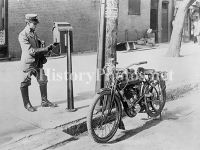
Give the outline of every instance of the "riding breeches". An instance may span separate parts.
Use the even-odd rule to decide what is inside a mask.
[[[40,84],[38,85],[43,85],[47,84],[48,80],[47,81],[47,76],[46,76],[43,68],[30,68],[25,71],[23,71],[22,78],[21,87],[26,87],[31,85],[31,77],[32,75],[36,78],[38,83]]]

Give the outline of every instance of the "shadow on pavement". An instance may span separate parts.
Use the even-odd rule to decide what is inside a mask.
[[[120,137],[114,140],[115,141],[108,142],[109,144],[113,144],[118,142],[126,140],[132,137],[133,136],[134,136],[139,133],[154,126],[155,126],[161,122],[163,120],[157,119],[155,120],[150,120],[146,122],[145,123],[145,124],[135,129],[127,130],[122,132],[123,135]]]
[[[88,91],[86,92],[77,93],[79,94],[73,98],[75,99],[73,100],[78,101],[90,99],[93,97],[94,97],[95,94],[94,91]]]
[[[170,120],[175,121],[184,116],[183,112],[184,112],[186,108],[184,107],[180,107],[174,110],[170,111],[169,111],[166,109],[163,110],[163,113],[161,119],[160,118],[152,119],[151,119],[147,121],[141,126],[134,129],[123,131],[122,132],[122,136],[121,136],[110,142],[107,143],[111,144],[126,140],[136,135],[141,132],[157,125],[163,121],[166,120]],[[144,118],[140,119],[143,120],[144,120]]]
[[[60,104],[62,104],[66,103],[66,108],[67,106],[67,100],[62,100],[64,101],[59,101],[55,102],[56,105],[57,103],[59,108],[59,103]],[[84,108],[89,107],[89,105],[83,105],[85,106],[75,107],[75,108],[79,110],[79,109],[83,109]],[[36,106],[33,106],[37,109],[43,107],[40,105]]]
[[[80,101],[84,100],[91,99],[93,98],[95,94],[94,91],[86,91],[88,92],[84,92],[78,93],[78,95],[74,97],[74,101]],[[59,105],[60,104],[68,103],[67,102],[66,98],[65,100],[62,100],[54,102],[52,101],[54,103]],[[88,105],[80,107],[76,108],[79,109],[84,108],[90,106]],[[37,109],[41,107],[41,106],[42,105],[33,106]]]

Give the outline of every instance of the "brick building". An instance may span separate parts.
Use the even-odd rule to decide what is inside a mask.
[[[47,45],[53,41],[52,34],[53,22],[58,22],[62,21],[71,23],[74,29],[74,51],[89,51],[87,50],[95,51],[96,49],[98,24],[99,2],[92,0],[9,0],[8,7],[8,13],[9,25],[8,29],[9,35],[9,52],[12,57],[20,57],[21,52],[17,38],[19,32],[23,29],[25,25],[24,20],[24,14],[29,13],[34,13],[38,14],[40,22],[37,29],[38,36],[46,41]]]
[[[6,18],[7,13],[8,23],[8,29],[7,27],[8,35],[8,48],[7,50],[10,57],[20,58],[21,52],[20,47],[18,41],[18,36],[19,32],[23,29],[25,25],[24,20],[24,15],[27,13],[37,13],[39,17],[40,23],[38,27],[37,32],[40,38],[45,40],[47,44],[53,42],[52,33],[53,22],[69,22],[73,26],[74,42],[74,51],[77,52],[92,51],[96,51],[97,47],[98,35],[99,13],[100,7],[100,0],[0,0],[1,1],[8,2],[8,11],[4,13]],[[121,0],[119,5],[120,9],[119,13],[118,40],[120,42],[127,40],[135,40],[142,37],[145,31],[149,28],[153,28],[156,33],[156,37],[158,42],[165,42],[169,41],[171,32],[171,22],[173,14],[173,5],[172,0]],[[163,28],[166,30],[161,30]]]

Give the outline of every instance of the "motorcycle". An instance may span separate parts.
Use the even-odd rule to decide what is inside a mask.
[[[89,135],[95,142],[100,143],[105,143],[109,141],[115,134],[118,128],[123,128],[122,121],[124,111],[127,116],[133,118],[139,113],[147,113],[151,117],[156,117],[160,115],[160,117],[166,101],[166,86],[165,82],[167,77],[167,72],[156,71],[153,69],[146,69],[142,67],[138,67],[137,70],[130,68],[135,65],[140,65],[148,63],[145,60],[144,62],[134,63],[124,68],[116,68],[113,62],[106,64],[103,70],[103,73],[107,79],[106,87],[99,90],[95,96],[93,102],[90,106],[87,118],[87,127]]]

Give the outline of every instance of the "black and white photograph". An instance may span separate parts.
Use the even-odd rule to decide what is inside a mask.
[[[200,150],[200,13],[200,0],[0,0],[0,150],[137,150]]]

